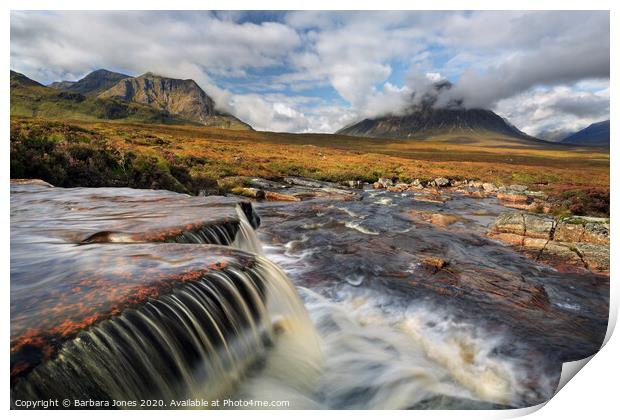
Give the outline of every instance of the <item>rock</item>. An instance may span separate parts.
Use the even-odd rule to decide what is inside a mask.
[[[483,183],[482,186],[483,190],[487,192],[496,192],[498,189],[496,185],[492,183]]]
[[[292,201],[296,202],[301,201],[301,198],[297,196],[293,195],[270,191],[265,191],[264,194],[264,198],[269,201]]]
[[[585,232],[585,226],[581,224],[570,223],[566,223],[561,221],[558,225],[555,231],[554,238],[555,240],[563,242],[580,242]]]
[[[423,186],[420,180],[418,179],[414,179],[411,183],[410,185],[416,187],[423,187]]]
[[[527,190],[527,186],[516,184],[512,184],[512,185],[507,186],[508,190],[520,192],[524,192]]]
[[[441,177],[434,179],[434,182],[437,187],[445,187],[450,186],[450,182],[448,179]]]
[[[443,203],[449,200],[450,200],[450,198],[445,196],[443,196],[436,194],[422,194],[424,195],[419,195],[413,196],[414,200],[418,201],[436,203]]]
[[[541,215],[525,213],[521,215],[523,215],[525,223],[525,236],[536,238],[541,238],[548,239],[552,238],[552,234],[555,226],[555,221],[553,217],[545,215]]]
[[[393,186],[394,184],[392,180],[393,179],[382,177],[380,178],[379,178],[377,182],[383,187],[381,188],[386,188],[389,186]]]
[[[259,199],[261,199],[265,198],[265,193],[263,190],[255,188],[249,187],[235,187],[230,191],[234,194],[241,195],[247,197]]]
[[[608,219],[599,219],[574,216],[565,218],[557,221],[551,216],[526,213],[504,213],[497,218],[490,232],[489,236],[515,246],[519,246],[529,256],[563,269],[570,266],[584,268],[598,272],[606,273],[609,269],[609,226]]]
[[[349,188],[362,189],[363,187],[363,182],[359,180],[348,180],[343,183],[344,186],[348,186]]]
[[[295,185],[312,188],[321,188],[334,185],[331,183],[319,181],[314,180],[300,177],[286,177],[282,180],[288,184]]]
[[[497,199],[501,201],[506,201],[512,203],[527,203],[528,201],[528,196],[524,194],[518,193],[498,193],[497,195]]]
[[[440,270],[447,266],[448,263],[443,259],[438,257],[426,257],[422,260],[422,264],[431,267],[435,268],[436,270]]]
[[[525,236],[525,222],[521,213],[503,213],[499,215],[492,226],[492,230],[495,232],[507,233],[516,234],[521,236]]]
[[[483,183],[479,181],[469,181],[468,185],[471,187],[476,188],[481,188],[483,187]]]
[[[373,185],[372,183],[373,189],[383,189],[383,185],[378,182],[374,182]]]
[[[604,272],[609,270],[610,266],[610,255],[608,246],[586,243],[578,243],[575,247],[576,251],[582,259],[587,269]]]
[[[609,219],[603,218],[597,218],[577,216],[572,216],[561,219],[558,224],[556,231],[556,240],[568,242],[583,242],[604,245],[609,245]]]
[[[441,214],[435,213],[437,214],[432,214],[430,217],[430,222],[435,225],[445,227],[455,223],[459,221],[460,219],[459,217],[452,215]]]
[[[9,184],[18,185],[35,185],[49,187],[54,187],[53,185],[40,179],[11,179]]]

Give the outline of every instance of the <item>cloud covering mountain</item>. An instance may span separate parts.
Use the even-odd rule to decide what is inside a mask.
[[[581,129],[593,122],[609,119],[609,13],[605,11],[461,12],[216,12],[70,12],[15,11],[11,13],[11,68],[42,82],[77,80],[94,69],[107,68],[124,74],[140,74],[151,71],[173,77],[194,79],[214,100],[223,111],[230,112],[259,129],[300,132],[332,132],[359,119],[401,113],[436,81],[446,78],[455,85],[437,100],[440,105],[459,98],[466,107],[490,108],[531,135]]]

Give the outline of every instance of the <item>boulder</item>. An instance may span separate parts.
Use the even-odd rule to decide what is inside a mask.
[[[523,215],[525,226],[525,236],[534,238],[538,238],[549,239],[553,237],[553,232],[555,224],[554,218],[550,216],[544,215],[533,214],[525,213]]]
[[[503,213],[499,215],[492,226],[492,230],[495,232],[515,234],[522,236],[526,235],[525,234],[525,222],[524,218],[522,214],[513,212],[514,213]]]
[[[446,187],[450,186],[450,182],[448,179],[441,177],[434,179],[434,182],[437,187]]]
[[[483,183],[482,186],[483,190],[487,192],[497,192],[498,188],[495,184],[491,183]]]
[[[377,183],[378,183],[383,187],[381,188],[386,188],[390,186],[393,186],[394,184],[391,178],[382,177],[378,179]]]
[[[497,196],[498,200],[502,201],[506,201],[512,203],[527,203],[528,201],[528,197],[526,194],[518,193],[513,193],[507,192],[505,193],[498,193]]]

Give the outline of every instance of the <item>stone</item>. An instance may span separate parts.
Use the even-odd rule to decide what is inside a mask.
[[[513,184],[506,187],[510,190],[519,192],[523,192],[527,191],[527,186],[523,185],[515,184]]]
[[[291,201],[296,202],[301,201],[301,198],[297,196],[293,195],[270,191],[265,191],[264,194],[264,199],[270,201]]]
[[[522,236],[525,235],[525,222],[522,214],[513,212],[511,213],[503,213],[499,215],[492,226],[492,230],[496,232],[517,234]]]
[[[555,221],[553,217],[545,215],[541,215],[525,213],[521,215],[524,217],[525,227],[525,236],[536,238],[542,238],[547,239],[551,238],[551,235],[555,225]]]
[[[528,201],[528,196],[524,194],[518,193],[498,193],[497,196],[498,200],[503,201],[507,201],[513,203],[527,203]]]
[[[577,243],[575,248],[582,259],[587,269],[604,272],[609,270],[610,266],[610,255],[608,246],[586,243]]]
[[[250,187],[236,187],[231,190],[232,194],[241,195],[247,197],[259,199],[265,198],[265,192],[261,189],[254,188]]]
[[[436,186],[441,187],[446,187],[450,186],[450,182],[448,179],[441,177],[434,179],[434,181]]]
[[[482,186],[483,190],[487,192],[496,192],[498,189],[496,185],[492,183],[483,183]]]
[[[393,186],[394,184],[392,180],[393,179],[382,177],[380,178],[379,178],[377,182],[383,187],[381,188],[386,188],[389,186]]]
[[[443,214],[435,213],[437,214],[432,214],[430,217],[430,222],[435,225],[445,227],[453,224],[459,221],[460,219],[459,217],[452,215]]]
[[[427,266],[435,268],[436,270],[440,270],[445,267],[446,267],[448,263],[443,259],[438,257],[426,257],[422,260],[422,264],[426,265]]]

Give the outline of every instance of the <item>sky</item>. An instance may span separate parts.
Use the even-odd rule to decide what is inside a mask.
[[[135,76],[149,71],[173,78],[193,79],[214,99],[219,109],[233,114],[259,130],[298,132],[333,132],[358,120],[390,114],[401,114],[437,81],[449,80],[454,86],[441,94],[437,106],[458,98],[466,108],[490,108],[526,133],[552,139],[609,118],[610,27],[608,11],[404,11],[372,12],[300,11],[285,12],[131,11],[12,11],[11,16],[11,68],[45,84],[60,80],[77,80],[96,69],[103,68]]]

